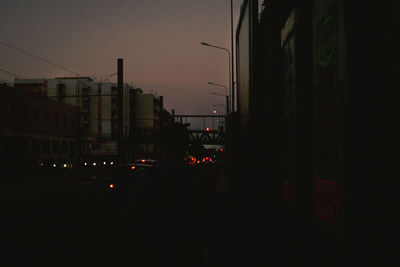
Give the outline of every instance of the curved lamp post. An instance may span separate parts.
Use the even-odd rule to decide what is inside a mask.
[[[216,86],[225,88],[226,95],[225,93],[226,101],[226,112],[227,112],[226,114],[228,117],[230,109],[229,103],[229,99],[228,90],[226,86],[212,82],[208,81],[210,82],[207,82],[208,84]],[[214,94],[216,94],[215,92]],[[221,96],[223,96],[222,94]]]
[[[229,104],[229,100],[228,95],[219,94],[215,92],[213,92],[210,94],[221,96],[226,97],[226,103]],[[228,109],[229,109],[227,104],[226,107],[226,111],[228,116]]]
[[[232,81],[231,74],[232,73],[231,68],[231,51],[230,53],[229,49],[223,47],[212,45],[208,43],[204,42],[201,42],[201,45],[213,47],[219,49],[221,49],[227,52],[228,54],[228,59],[229,71],[228,69],[229,75],[229,95],[231,95],[232,89],[232,84],[231,86]],[[227,115],[229,115],[229,106],[228,109]]]

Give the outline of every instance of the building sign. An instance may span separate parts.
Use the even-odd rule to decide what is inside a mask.
[[[316,158],[318,159],[316,164],[318,169],[317,176],[335,177],[339,168],[339,150],[343,150],[343,138],[340,134],[344,132],[343,125],[343,109],[344,97],[338,86],[337,80],[338,72],[337,37],[337,6],[335,0],[317,21],[315,26],[316,36],[316,82],[316,89],[315,93],[316,99],[315,105],[316,131]]]
[[[329,14],[323,17],[322,17],[318,23],[318,28],[317,43],[318,44],[316,54],[317,52],[317,62],[321,67],[326,68],[329,64],[334,54],[336,47],[337,34],[336,29],[336,19],[334,14]]]
[[[339,63],[338,20],[338,10],[337,0],[331,1],[324,1],[324,5],[316,5],[314,23],[315,45],[315,73],[314,77],[315,81],[315,101],[314,105],[315,131],[315,171],[315,217],[334,226],[338,226],[341,217],[340,212],[340,189],[344,186],[337,182],[331,180],[339,181],[343,175],[345,157],[344,153],[345,133],[345,121],[346,89],[338,82],[339,76]],[[319,179],[324,176],[327,180]]]
[[[90,145],[90,154],[93,155],[117,155],[117,141],[105,141],[103,142],[91,142]]]
[[[340,184],[337,182],[330,181],[317,178],[315,181],[315,217],[332,225],[333,226],[337,227],[339,224],[340,197]]]

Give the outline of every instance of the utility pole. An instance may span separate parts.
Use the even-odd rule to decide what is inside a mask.
[[[118,58],[117,62],[118,74],[118,94],[117,92],[118,100],[118,150],[119,162],[122,163],[123,159],[123,151],[122,147],[123,137],[123,60],[122,58]]]
[[[231,90],[230,94],[231,98],[231,104],[230,111],[233,112],[234,112],[234,103],[235,99],[234,80],[234,51],[233,32],[233,1],[231,0],[231,41],[231,82],[230,80],[231,86]]]
[[[159,158],[161,161],[163,154],[164,150],[163,145],[163,125],[164,121],[163,110],[163,96],[160,96],[159,100],[160,102],[160,110],[159,119],[160,123],[159,130],[159,143],[160,141],[159,148]]]

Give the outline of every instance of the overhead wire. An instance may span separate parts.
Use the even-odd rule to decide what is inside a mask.
[[[10,84],[12,84],[12,81],[7,80],[3,79],[0,78],[0,82]]]
[[[21,76],[10,71],[6,70],[0,68],[0,72],[1,70],[3,72],[19,78],[24,79],[26,79]]]
[[[61,69],[69,72],[74,74],[78,76],[82,76],[80,74],[64,67],[60,65],[50,61],[42,57],[36,55],[32,53],[17,47],[1,40],[0,39],[0,44],[4,44],[3,45],[20,52],[37,59],[50,65],[57,67]]]

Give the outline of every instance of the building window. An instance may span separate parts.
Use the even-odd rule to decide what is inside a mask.
[[[68,125],[68,123],[66,115],[63,115],[62,124],[63,122],[63,129],[65,130],[69,128]]]
[[[89,117],[88,113],[83,113],[82,118],[82,129],[89,129],[89,119],[88,115]]]
[[[68,152],[68,143],[66,141],[62,141],[61,152],[62,154],[63,152],[63,154]]]
[[[59,130],[59,114],[55,114],[54,123],[55,121],[55,129],[58,130]]]
[[[38,157],[40,154],[40,140],[38,139],[32,139],[32,146],[31,148],[32,154],[34,157]]]
[[[57,89],[58,96],[58,100],[62,100],[65,96],[65,85],[63,84],[58,84],[58,91]]]
[[[88,111],[89,109],[89,99],[83,99],[82,104],[82,108],[84,111]]]
[[[50,114],[48,110],[45,110],[44,113],[44,123],[43,127],[45,130],[48,126],[50,122]]]
[[[9,115],[8,117],[9,127],[12,128],[15,126],[16,118],[16,105],[15,103],[11,103],[9,107]]]
[[[73,117],[71,117],[70,123],[72,131],[73,130],[75,129],[75,122]]]
[[[59,153],[59,141],[55,140],[53,141],[52,142],[52,151],[53,155],[55,153]]]
[[[31,122],[29,118],[28,108],[25,104],[22,109],[24,121],[25,124],[29,126],[31,125]]]
[[[43,140],[42,143],[43,149],[43,153],[46,154],[50,154],[50,141],[48,140]]]
[[[69,145],[69,151],[70,155],[76,156],[75,155],[75,147],[74,142],[70,142]]]
[[[40,117],[38,108],[35,108],[34,110],[35,122],[35,126],[38,127],[39,127],[39,125]]]

